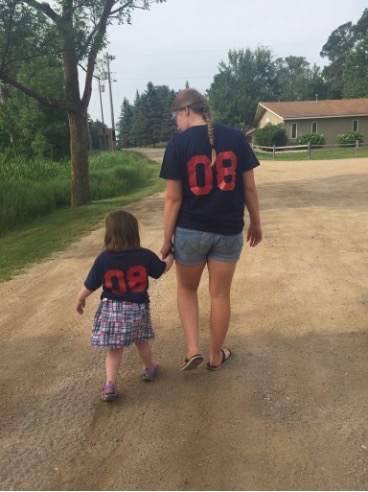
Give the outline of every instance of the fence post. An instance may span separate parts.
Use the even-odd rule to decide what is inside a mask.
[[[274,146],[273,144],[273,160],[275,160],[276,148],[275,144]]]
[[[311,142],[308,142],[308,159],[311,159]]]
[[[359,147],[359,140],[356,140],[355,145],[355,155],[358,155]]]

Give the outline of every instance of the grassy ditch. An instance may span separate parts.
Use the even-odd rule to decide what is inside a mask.
[[[105,215],[110,211],[164,190],[164,181],[158,178],[160,166],[148,160],[139,154],[129,153],[129,159],[125,159],[124,153],[116,153],[113,165],[109,165],[109,157],[99,156],[101,161],[91,173],[94,186],[104,188],[93,194],[94,200],[91,205],[74,208],[67,206],[42,214],[37,217],[28,216],[27,220],[20,221],[12,227],[2,231],[0,235],[0,282],[8,280],[14,276],[25,271],[32,264],[48,257],[55,252],[64,250],[68,245],[93,229],[101,223]],[[125,184],[116,185],[119,173]],[[138,170],[132,168],[132,162],[138,163]],[[106,193],[114,195],[107,198],[102,198]],[[116,158],[120,164],[114,163]]]

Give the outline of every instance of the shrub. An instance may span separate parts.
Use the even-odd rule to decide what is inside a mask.
[[[19,158],[8,159],[10,153],[0,153],[0,235],[9,230],[15,229],[35,218],[45,215],[57,209],[70,206],[70,162],[66,161],[54,162],[41,159],[30,161],[24,158]],[[153,167],[148,164],[146,159],[138,154],[125,152],[102,152],[90,154],[90,188],[92,199],[97,200],[110,198],[130,193],[146,186],[152,175]]]
[[[305,145],[309,143],[312,145],[324,145],[325,143],[325,138],[323,134],[317,133],[306,133],[297,138],[296,143],[298,145]]]
[[[282,146],[286,145],[287,141],[287,137],[285,129],[283,124],[274,125],[268,122],[263,128],[259,129],[255,132],[255,141],[257,145],[264,146]]]
[[[363,135],[360,133],[355,131],[351,131],[337,136],[337,143],[340,144],[347,144],[354,145],[358,139],[359,143],[363,142]]]

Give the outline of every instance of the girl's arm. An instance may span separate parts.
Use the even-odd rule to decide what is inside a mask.
[[[162,257],[164,260],[172,250],[173,245],[172,242],[172,238],[174,233],[178,215],[182,202],[182,184],[180,180],[167,180],[166,185],[165,207],[164,214],[164,243],[161,249]]]
[[[254,179],[254,175],[253,170],[243,172],[243,179],[245,202],[249,215],[249,221],[250,221],[247,233],[247,241],[251,247],[253,247],[260,243],[262,239],[262,232],[260,219],[259,206],[258,196],[256,187]]]
[[[79,293],[77,297],[76,310],[78,313],[82,315],[85,305],[85,301],[88,296],[92,294],[93,291],[91,291],[85,287],[83,286]]]

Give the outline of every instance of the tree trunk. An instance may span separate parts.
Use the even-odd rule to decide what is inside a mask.
[[[68,115],[70,131],[71,159],[72,189],[71,206],[76,207],[91,203],[89,184],[88,148],[87,118],[82,109],[77,112],[68,111]]]

